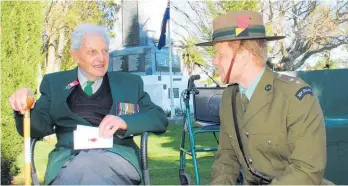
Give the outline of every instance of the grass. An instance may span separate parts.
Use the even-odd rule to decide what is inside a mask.
[[[169,125],[166,134],[158,135],[150,134],[148,141],[148,151],[150,175],[151,184],[156,185],[180,185],[178,174],[179,168],[179,150],[181,139],[182,125],[174,125]],[[48,142],[38,142],[35,149],[35,163],[40,183],[41,182],[42,184],[48,159],[48,153],[53,149],[56,142],[55,140]],[[210,174],[211,166],[214,160],[213,153],[209,152],[202,152],[197,154],[198,156],[198,164],[201,184],[205,185],[210,184]],[[217,146],[215,139],[212,134],[199,134],[196,138],[197,147],[209,146],[213,147]],[[186,166],[185,170],[189,173],[193,182],[195,181],[192,160],[190,156],[187,156]],[[14,184],[24,184],[23,178],[23,174],[22,170],[14,180]],[[22,153],[16,162],[18,167],[23,170],[24,161],[23,159],[24,155]],[[140,141],[140,137],[135,137],[136,142],[138,145]],[[188,141],[187,139],[185,147],[188,147]]]

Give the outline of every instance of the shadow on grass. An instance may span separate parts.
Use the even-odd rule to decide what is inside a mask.
[[[150,158],[149,161],[151,184],[158,185],[178,185],[180,184],[179,177],[179,158],[175,159],[171,158],[164,158],[160,159],[156,158]],[[199,165],[200,181],[202,185],[206,185],[210,184],[210,171],[211,165],[213,161],[213,158],[209,157],[199,157],[201,158],[197,158]],[[193,185],[195,184],[194,180],[195,180],[193,168],[193,165],[191,161],[187,161],[186,165],[185,170],[190,176],[192,181],[193,181]]]
[[[163,136],[171,139],[166,142],[161,144],[162,147],[167,148],[171,148],[176,151],[179,151],[181,140],[183,125],[173,125],[169,126],[167,131]],[[196,147],[217,147],[218,145],[216,140],[214,137],[213,133],[202,133],[200,134],[196,134],[195,139]],[[189,148],[189,137],[187,133],[186,134],[185,144],[185,148]],[[218,137],[218,132],[217,134],[217,139]]]

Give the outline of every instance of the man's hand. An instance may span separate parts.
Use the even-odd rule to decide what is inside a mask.
[[[11,107],[14,111],[18,111],[22,114],[24,114],[25,110],[27,106],[27,98],[30,97],[34,97],[33,93],[27,88],[23,88],[23,89],[18,90],[10,96],[9,101]],[[35,102],[34,102],[31,107],[31,109],[34,108]]]
[[[104,119],[101,122],[99,126],[99,134],[101,137],[108,138],[112,137],[113,135],[118,129],[127,130],[127,125],[123,119],[114,115],[106,115]]]

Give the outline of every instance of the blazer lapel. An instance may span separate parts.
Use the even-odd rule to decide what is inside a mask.
[[[109,114],[116,115],[118,107],[118,103],[122,95],[121,86],[121,82],[119,78],[118,78],[116,73],[108,73],[107,76],[109,80],[109,83],[111,91],[113,102],[112,106],[109,112]]]
[[[266,68],[264,73],[257,86],[249,103],[244,118],[243,126],[247,124],[258,112],[267,106],[270,101],[272,100],[273,94],[273,85],[274,77],[273,72]]]
[[[75,81],[78,81],[77,72],[77,68],[74,69],[70,71],[67,71],[67,72],[64,77],[64,80],[62,82],[62,86],[64,90],[63,95],[64,95],[64,99],[68,99],[67,98],[71,93],[78,85],[74,86],[70,86],[69,88],[69,84]]]

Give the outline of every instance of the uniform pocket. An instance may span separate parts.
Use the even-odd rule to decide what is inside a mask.
[[[290,145],[289,144],[286,139],[286,133],[272,133],[268,134],[250,134],[250,142],[253,147],[251,147],[256,149],[255,153],[259,153],[260,157],[271,164],[274,170],[275,171],[280,170],[284,170],[289,163],[288,164],[289,151],[290,153],[288,145]]]

